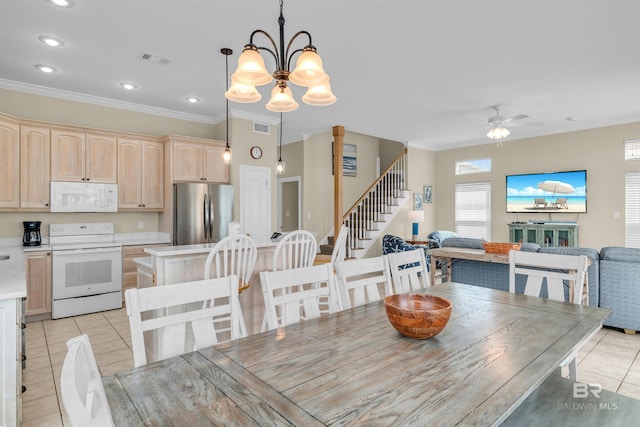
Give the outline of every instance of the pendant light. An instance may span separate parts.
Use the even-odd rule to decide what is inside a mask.
[[[277,165],[276,170],[277,175],[283,175],[285,170],[285,166],[283,161],[282,158],[282,138],[283,128],[282,111],[280,114],[280,130],[279,153],[279,157]]]
[[[229,143],[229,98],[225,97],[226,101],[226,145],[223,157],[226,164],[229,164],[231,159],[231,151]],[[228,48],[222,48],[221,53],[225,55],[226,73],[226,89],[225,96],[229,89],[229,80],[228,61],[228,57],[234,52]]]

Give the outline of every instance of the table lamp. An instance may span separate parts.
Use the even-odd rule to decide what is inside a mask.
[[[409,220],[413,222],[412,231],[413,235],[412,239],[415,241],[419,240],[418,235],[419,231],[418,223],[424,221],[424,211],[422,210],[412,210],[408,212],[408,216]]]

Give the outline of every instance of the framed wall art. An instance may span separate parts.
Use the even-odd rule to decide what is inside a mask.
[[[423,198],[422,200],[423,195],[420,193],[414,193],[413,196],[413,210],[422,210],[423,206]]]
[[[432,203],[432,186],[428,185],[425,185],[423,188],[423,202],[426,203]]]
[[[357,146],[353,144],[343,144],[343,176],[351,176],[353,177],[357,176]],[[332,141],[332,174],[335,173],[333,164],[334,152],[334,144]]]

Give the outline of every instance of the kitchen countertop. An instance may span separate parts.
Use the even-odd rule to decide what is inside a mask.
[[[165,257],[179,255],[200,254],[209,252],[214,247],[216,243],[207,243],[205,244],[183,245],[154,248],[145,248],[144,251],[154,256],[161,257]],[[268,239],[254,239],[257,249],[263,248],[274,247],[279,243],[276,241],[272,241]]]
[[[141,232],[137,233],[115,233],[114,237],[117,242],[121,242],[123,246],[141,245],[162,244],[171,244],[170,236],[169,233],[153,232]]]
[[[0,255],[10,255],[9,259],[4,260],[0,260],[0,300],[11,299],[16,299],[26,297],[26,289],[25,268],[23,247],[21,239],[10,239],[0,239]]]

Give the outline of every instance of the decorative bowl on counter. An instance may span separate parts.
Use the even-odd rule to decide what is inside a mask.
[[[452,309],[452,305],[451,301],[437,296],[419,293],[409,293],[407,294],[396,294],[385,297],[385,311],[390,322],[396,330],[406,337],[418,339],[426,339],[437,335],[444,329],[450,317]]]

